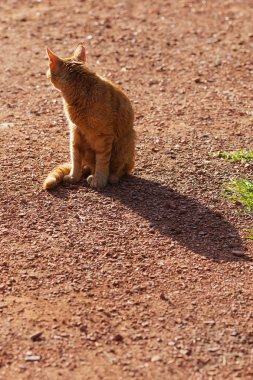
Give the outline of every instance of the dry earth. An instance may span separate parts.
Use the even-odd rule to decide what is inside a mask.
[[[246,228],[252,226],[252,217],[241,212],[239,205],[229,205],[222,195],[222,184],[229,179],[241,175],[252,179],[252,166],[242,163],[234,164],[210,157],[213,152],[252,147],[253,107],[252,83],[253,5],[252,0],[174,0],[138,1],[6,0],[0,2],[1,53],[0,57],[1,77],[1,163],[0,348],[0,379],[7,380],[39,379],[111,380],[236,379],[253,379],[252,241],[244,239]],[[68,161],[68,133],[60,96],[46,79],[47,60],[45,50],[46,45],[64,57],[81,41],[87,45],[88,64],[99,73],[110,78],[123,87],[133,101],[138,135],[135,172],[117,187],[108,187],[103,193],[91,190],[84,179],[79,185],[64,185],[51,192],[41,191],[42,181],[55,164]]]

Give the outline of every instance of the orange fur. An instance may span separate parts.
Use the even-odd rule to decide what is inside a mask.
[[[51,189],[63,180],[72,183],[78,182],[83,174],[90,174],[87,179],[90,186],[97,188],[103,188],[109,183],[117,183],[121,177],[131,172],[134,165],[135,133],[133,128],[134,114],[130,101],[124,92],[114,84],[91,71],[85,64],[85,50],[83,46],[79,45],[71,58],[62,59],[58,57],[48,49],[49,65],[48,76],[55,87],[62,92],[65,113],[69,122],[70,132],[70,149],[71,163],[58,166],[47,177],[43,185],[43,189]]]

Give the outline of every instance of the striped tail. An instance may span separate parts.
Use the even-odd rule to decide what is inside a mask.
[[[51,189],[55,187],[61,182],[62,182],[64,176],[69,174],[71,169],[71,167],[70,163],[65,163],[63,164],[62,164],[53,169],[48,175],[43,184],[43,189],[47,189],[45,190]]]

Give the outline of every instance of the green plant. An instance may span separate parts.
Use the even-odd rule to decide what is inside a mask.
[[[249,229],[248,230],[249,235],[245,236],[245,238],[253,240],[253,228]]]
[[[247,211],[253,211],[253,181],[246,179],[234,179],[224,186],[225,192],[225,196],[233,202],[238,203],[244,206]]]
[[[248,161],[253,160],[253,151],[247,151],[241,150],[243,151],[225,152],[219,152],[214,156],[227,159],[232,162],[241,161]]]
[[[224,185],[225,195],[229,200],[235,203],[239,204],[243,206],[247,212],[253,212],[253,181],[248,179],[238,178],[240,179],[235,179],[231,181]],[[226,159],[232,162],[243,161],[248,161],[253,160],[253,151],[240,150],[242,151],[226,152],[219,152],[214,156]],[[253,240],[253,228],[248,229],[248,234],[245,238]]]

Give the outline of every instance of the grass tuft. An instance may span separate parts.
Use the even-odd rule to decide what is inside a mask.
[[[253,240],[253,229],[248,229],[248,231],[249,235],[245,236],[245,238]]]
[[[235,179],[231,181],[224,185],[225,195],[231,202],[238,204],[244,207],[245,211],[249,212],[253,212],[253,181],[248,179],[238,178],[240,179]],[[253,160],[253,151],[240,150],[242,151],[226,152],[219,152],[213,156],[223,158],[233,162],[241,161],[242,162]],[[253,240],[253,228],[249,228],[245,237],[245,238]]]
[[[238,203],[245,207],[246,210],[252,212],[253,210],[253,181],[246,179],[234,179],[224,186],[225,192],[225,196],[233,202]]]
[[[218,152],[215,157],[224,158],[232,162],[241,161],[248,161],[253,160],[253,151],[245,151],[241,150],[243,151],[225,152]]]

